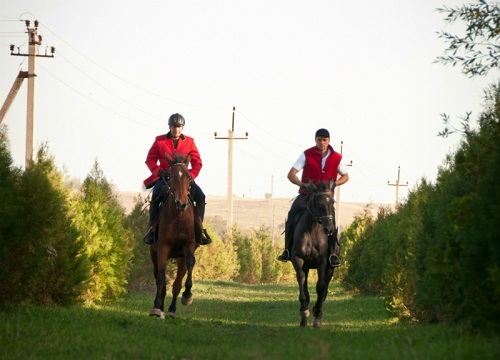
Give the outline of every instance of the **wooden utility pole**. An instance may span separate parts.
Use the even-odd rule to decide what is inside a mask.
[[[232,230],[233,220],[233,192],[232,188],[233,168],[233,140],[244,140],[248,139],[248,132],[245,133],[246,137],[242,138],[234,138],[234,123],[235,107],[233,107],[232,120],[232,125],[231,130],[228,130],[228,137],[217,137],[217,131],[214,134],[215,139],[223,139],[228,140],[228,178],[227,201],[227,234],[231,234]]]
[[[340,186],[336,188],[336,203],[337,207],[336,216],[336,223],[337,227],[339,227],[340,221]],[[343,140],[342,142],[341,140],[340,151],[341,156],[342,154]],[[352,159],[349,164],[346,165],[348,166],[352,166],[353,162],[352,161]]]
[[[42,37],[37,34],[38,24],[39,24],[37,20],[34,21],[34,28],[30,28],[30,20],[25,20],[28,35],[29,49],[28,54],[21,54],[18,47],[18,53],[14,53],[14,45],[10,46],[11,55],[16,56],[28,56],[28,73],[20,72],[2,108],[2,120],[5,115],[20,87],[23,79],[26,77],[28,78],[27,105],[26,139],[25,169],[27,168],[33,156],[34,122],[34,110],[35,88],[36,66],[36,57],[54,57],[55,48],[51,46],[51,54],[47,55],[37,54],[37,46],[41,45],[42,41]]]
[[[396,193],[395,206],[398,207],[399,203],[399,187],[402,186],[408,186],[408,182],[405,183],[407,184],[400,184],[400,166],[398,166],[398,177],[395,184],[390,184],[388,180],[388,185],[391,186],[395,186],[396,188]]]

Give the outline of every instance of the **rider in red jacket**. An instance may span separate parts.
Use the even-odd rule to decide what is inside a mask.
[[[193,181],[190,188],[190,195],[195,203],[198,214],[203,222],[205,210],[205,196],[202,190],[194,181],[198,175],[202,167],[202,161],[200,155],[193,138],[186,136],[182,133],[185,122],[184,117],[177,113],[170,116],[168,123],[170,131],[166,134],[157,136],[149,151],[145,162],[152,174],[148,178],[144,180],[144,185],[148,188],[153,187],[150,209],[148,232],[144,239],[145,244],[153,244],[155,240],[155,236],[156,210],[153,205],[154,201],[160,192],[163,185],[165,185],[160,175],[165,176],[168,172],[170,167],[165,158],[165,154],[173,156],[174,152],[186,155],[191,154],[190,168],[189,171]],[[206,245],[212,242],[206,231],[203,231],[204,235],[199,242],[202,245]]]
[[[284,262],[289,261],[293,242],[294,218],[296,214],[307,208],[307,186],[311,180],[313,184],[323,181],[329,181],[331,177],[337,186],[341,185],[349,180],[349,176],[347,172],[347,167],[342,162],[342,156],[334,150],[330,144],[330,135],[328,130],[324,129],[319,129],[315,135],[316,146],[309,148],[302,153],[290,170],[287,177],[291,182],[299,187],[299,194],[294,201],[288,214],[285,229],[285,249],[282,254],[278,256],[278,260]],[[338,230],[334,235],[329,238],[329,263],[331,267],[337,267],[341,265],[338,255],[340,249],[338,239]],[[297,173],[302,170],[302,174],[301,179],[298,178]],[[334,189],[331,194],[334,195]]]

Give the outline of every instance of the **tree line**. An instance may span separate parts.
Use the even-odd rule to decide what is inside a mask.
[[[445,164],[439,169],[436,181],[432,183],[424,178],[409,195],[408,200],[393,213],[388,209],[380,209],[375,219],[367,212],[358,215],[343,235],[343,252],[347,265],[340,269],[341,280],[345,285],[367,294],[375,294],[384,297],[388,309],[400,318],[421,322],[455,322],[477,331],[500,333],[500,211],[500,128],[500,83],[493,83],[484,92],[484,107],[475,124],[471,124],[471,113],[467,113],[456,126],[448,115],[442,113],[444,128],[438,135],[443,137],[459,135],[461,139],[458,149],[447,156]],[[437,10],[446,15],[445,22],[463,21],[465,34],[453,34],[443,31],[438,35],[449,44],[444,55],[437,57],[436,63],[461,67],[464,74],[470,77],[487,75],[498,70],[500,55],[500,3],[482,0],[455,8],[445,7]]]

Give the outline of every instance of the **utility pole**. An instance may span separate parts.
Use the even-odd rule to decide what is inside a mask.
[[[336,198],[337,204],[336,221],[336,225],[339,226],[340,220],[340,186],[335,190],[337,190],[336,197],[337,195],[337,200]],[[340,151],[341,156],[342,154],[343,140],[342,142],[341,140]],[[348,166],[352,166],[353,164],[352,159],[349,164],[346,165]]]
[[[390,184],[388,180],[388,185],[391,186],[396,186],[396,193],[395,206],[398,207],[399,203],[399,187],[402,186],[408,186],[408,182],[405,183],[407,184],[400,184],[400,166],[398,166],[398,177],[395,184]]]
[[[8,111],[14,100],[25,78],[28,78],[28,72],[26,71],[20,71],[16,78],[2,107],[0,110],[0,124],[1,124]]]
[[[228,178],[227,201],[227,234],[231,234],[232,230],[233,220],[233,197],[232,182],[233,174],[232,176],[233,168],[233,140],[248,140],[248,132],[245,133],[246,137],[242,138],[234,138],[234,123],[235,107],[233,107],[232,120],[232,125],[231,130],[228,130],[228,137],[217,137],[217,132],[214,132],[215,139],[221,139],[228,140]]]
[[[42,41],[42,36],[37,34],[37,30],[39,24],[38,20],[34,20],[34,28],[30,28],[30,20],[25,20],[25,24],[27,28],[29,47],[28,54],[21,54],[18,47],[18,52],[14,53],[15,45],[10,45],[11,56],[28,56],[28,73],[20,72],[14,83],[12,88],[2,109],[2,116],[4,116],[18,91],[23,79],[26,77],[28,78],[27,105],[26,139],[25,169],[27,168],[33,156],[34,122],[34,101],[35,97],[36,57],[54,57],[55,50],[54,46],[50,48],[52,54],[37,54],[37,46],[41,45]]]

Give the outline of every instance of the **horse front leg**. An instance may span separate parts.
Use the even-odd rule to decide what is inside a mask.
[[[307,286],[308,269],[303,269],[304,264],[303,260],[299,258],[294,258],[296,259],[292,261],[295,268],[297,280],[299,288],[299,296],[300,308],[301,320],[300,327],[307,327],[307,318],[310,316],[308,307],[309,305],[309,296]]]
[[[331,268],[325,263],[318,268],[318,281],[316,285],[317,300],[313,308],[313,314],[315,318],[313,325],[316,328],[320,328],[322,324],[322,317],[323,313],[322,308],[327,296],[328,292],[328,287],[332,277],[334,269]]]
[[[153,260],[154,264],[157,290],[156,295],[154,302],[154,306],[150,313],[150,316],[155,316],[160,318],[164,318],[164,301],[166,294],[166,262],[169,254],[169,250],[165,247],[157,246],[156,253],[156,258],[157,259]],[[153,251],[150,252],[153,254]]]
[[[195,257],[193,252],[190,252],[187,257],[186,262],[188,275],[185,284],[185,290],[183,293],[182,298],[181,300],[183,305],[189,305],[193,302],[191,290],[193,284],[192,279],[192,274],[195,263],[196,262]]]
[[[176,308],[176,302],[179,294],[182,287],[182,280],[186,273],[186,262],[185,258],[177,259],[177,274],[172,286],[172,300],[170,306],[169,306],[167,315],[171,317],[171,318],[175,318]]]

